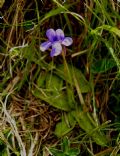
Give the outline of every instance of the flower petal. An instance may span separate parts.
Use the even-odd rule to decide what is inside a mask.
[[[50,42],[54,42],[54,41],[56,37],[56,33],[54,29],[48,29],[46,32],[46,36],[47,36]]]
[[[56,35],[58,40],[63,40],[64,38],[64,34],[63,30],[59,29],[56,30]]]
[[[70,37],[65,37],[65,38],[62,42],[62,44],[66,46],[70,46],[73,42],[72,38]]]
[[[50,41],[45,41],[47,42],[43,42],[40,46],[40,50],[44,52],[44,51],[48,49],[52,44]]]
[[[50,56],[53,57],[59,55],[62,51],[62,47],[60,43],[59,42],[55,42],[52,46],[52,52],[51,50]]]

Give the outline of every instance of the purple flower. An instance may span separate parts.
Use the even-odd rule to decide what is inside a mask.
[[[47,50],[51,47],[52,47],[52,49],[50,55],[52,57],[56,56],[60,54],[61,54],[62,50],[62,45],[65,46],[70,46],[73,42],[73,41],[71,37],[65,37],[64,33],[61,29],[57,29],[56,31],[53,29],[48,29],[46,32],[46,36],[48,37],[48,41],[44,42],[40,45],[40,50],[43,51],[43,52]]]

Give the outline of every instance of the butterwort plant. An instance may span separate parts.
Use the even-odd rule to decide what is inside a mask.
[[[51,49],[50,56],[52,57],[60,55],[65,47],[68,46],[70,46],[73,42],[72,38],[70,37],[65,37],[64,33],[62,29],[59,29],[55,30],[51,28],[50,30],[49,28],[46,32],[46,35],[48,39],[48,40],[42,43],[41,42],[40,49],[40,50],[44,52],[45,51],[49,49],[50,47]]]

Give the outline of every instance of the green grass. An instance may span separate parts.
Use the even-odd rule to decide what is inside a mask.
[[[8,156],[12,155],[21,156],[47,156],[51,155],[58,156],[120,156],[120,111],[119,107],[120,101],[120,32],[120,2],[112,0],[105,1],[101,0],[75,0],[67,0],[64,2],[61,0],[48,0],[21,1],[0,1],[1,12],[0,13],[0,71],[0,156]],[[48,28],[58,29],[59,28],[65,32],[65,36],[70,36],[73,40],[73,44],[66,49],[66,55],[64,52],[59,56],[52,58],[50,56],[50,50],[43,52],[40,51],[40,44],[47,40],[45,33]]]

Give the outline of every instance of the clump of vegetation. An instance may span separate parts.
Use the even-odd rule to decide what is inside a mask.
[[[120,119],[119,115],[120,111],[119,107],[120,99],[120,40],[120,18],[119,14],[120,10],[120,2],[116,0],[110,0],[106,1],[100,0],[65,0],[67,1],[59,0],[37,0],[33,1],[21,0],[15,0],[11,1],[1,1],[0,6],[1,9],[0,14],[0,77],[0,156],[7,156],[11,155],[22,156],[47,156],[51,155],[56,156],[86,156],[90,155],[95,156],[120,156]]]

